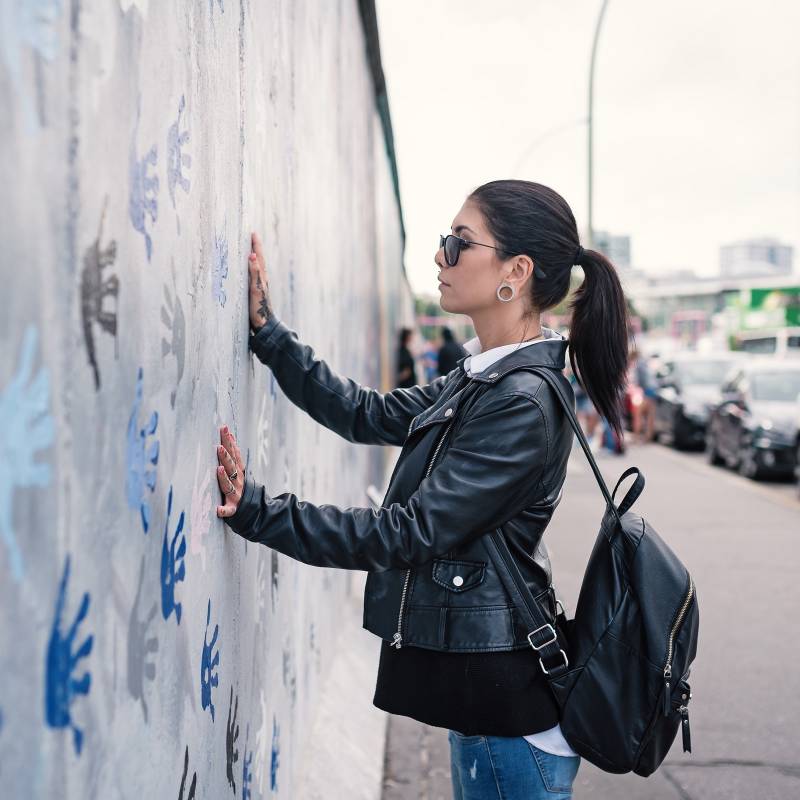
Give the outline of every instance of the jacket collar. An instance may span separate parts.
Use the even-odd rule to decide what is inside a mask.
[[[542,327],[545,339],[524,347],[517,348],[495,360],[491,361],[485,368],[472,374],[471,379],[483,383],[494,383],[510,372],[530,366],[542,366],[562,370],[565,365],[565,354],[569,341],[552,329]],[[477,353],[479,342],[472,340],[464,345],[471,353],[458,361],[458,365],[463,371],[466,360]]]
[[[547,367],[560,370],[564,368],[568,341],[559,334],[544,328],[546,339],[533,345],[517,349],[487,366],[482,372],[472,375],[464,385],[451,395],[445,394],[442,398],[412,420],[408,436],[434,424],[448,422],[457,410],[464,396],[475,390],[473,384],[493,384],[509,373],[531,367]],[[458,361],[459,377],[463,376],[466,356]]]

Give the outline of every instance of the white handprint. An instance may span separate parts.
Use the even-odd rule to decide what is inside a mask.
[[[192,555],[200,555],[202,571],[206,569],[206,549],[202,539],[210,531],[212,500],[210,490],[211,470],[206,469],[203,475],[200,470],[200,448],[198,444],[195,469],[195,478],[192,493],[190,517],[190,548]]]

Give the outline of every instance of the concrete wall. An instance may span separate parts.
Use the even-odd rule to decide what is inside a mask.
[[[409,291],[402,272],[402,234],[356,0],[335,2],[200,0],[163,3],[152,0],[0,0],[0,245],[3,312],[0,319],[0,781],[3,796],[40,798],[294,797],[299,774],[313,766],[302,761],[328,665],[343,646],[337,625],[350,585],[344,572],[307,568],[231,534],[214,516],[217,426],[230,424],[246,452],[249,469],[275,493],[289,490],[310,501],[366,506],[365,487],[382,483],[383,453],[339,440],[293,408],[247,348],[246,262],[251,229],[265,238],[275,311],[337,369],[368,385],[385,384],[399,308],[409,309]]]

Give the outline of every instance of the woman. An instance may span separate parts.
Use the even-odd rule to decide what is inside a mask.
[[[409,328],[402,328],[399,335],[397,358],[397,373],[396,388],[408,388],[417,385],[415,363],[410,347],[413,331]]]
[[[618,429],[627,355],[626,313],[623,294],[613,266],[599,253],[580,248],[574,214],[557,192],[535,183],[504,179],[483,185],[469,195],[436,253],[443,310],[470,315],[478,335],[465,346],[470,355],[448,374],[428,384],[381,394],[335,374],[278,321],[271,307],[261,243],[254,235],[250,266],[251,348],[272,371],[286,395],[316,420],[352,442],[403,445],[383,506],[377,510],[300,503],[293,493],[272,497],[248,476],[232,434],[223,427],[217,479],[226,501],[217,511],[239,535],[312,565],[367,570],[363,626],[383,639],[374,703],[381,709],[449,729],[453,786],[455,798],[569,798],[580,760],[560,734],[557,707],[542,672],[555,663],[540,663],[484,546],[482,535],[500,528],[526,581],[555,622],[555,601],[548,556],[540,539],[560,498],[573,434],[552,391],[531,368],[549,369],[561,375],[564,391],[571,391],[563,372],[567,340],[540,324],[540,314],[567,296],[572,265],[581,265],[586,278],[573,299],[570,362],[597,409]]]

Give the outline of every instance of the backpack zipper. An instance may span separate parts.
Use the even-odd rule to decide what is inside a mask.
[[[404,581],[398,618],[398,626],[390,646],[396,647],[399,650],[402,646],[402,625],[404,609],[412,569],[407,569]],[[451,425],[452,425],[452,420],[444,430],[438,442],[425,474],[425,478],[429,477],[436,459]]]
[[[672,662],[675,634],[682,623],[694,595],[694,585],[690,574],[689,577],[689,587],[685,598],[677,614],[669,635],[667,656],[663,672],[664,681],[663,698],[663,712],[664,716],[668,716],[670,712],[671,678],[672,676]]]

